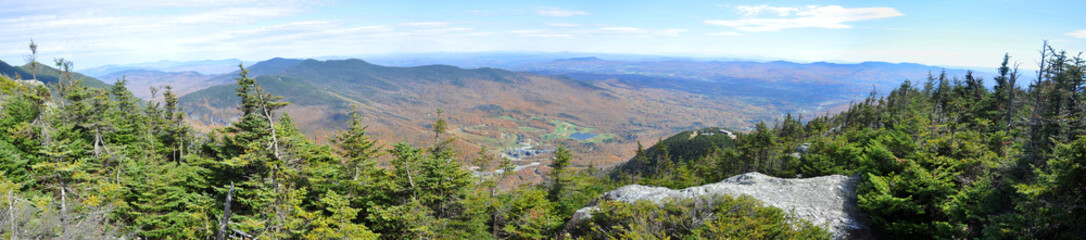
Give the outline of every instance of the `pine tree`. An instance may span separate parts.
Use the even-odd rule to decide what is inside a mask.
[[[548,199],[555,202],[559,201],[567,184],[568,180],[564,177],[571,160],[571,154],[565,146],[559,145],[555,151],[554,157],[550,165],[551,169],[549,176],[551,179],[551,186],[548,195]]]
[[[347,131],[343,131],[332,140],[339,149],[339,153],[343,158],[341,163],[344,169],[349,170],[350,177],[353,181],[357,182],[361,181],[363,185],[372,183],[368,178],[375,169],[376,165],[375,159],[378,155],[378,151],[380,148],[366,133],[367,126],[363,124],[361,115],[352,106],[352,110],[349,114],[349,125]]]
[[[310,224],[314,226],[311,232],[304,235],[304,239],[377,239],[379,235],[372,232],[364,225],[353,222],[359,211],[359,210],[351,207],[349,199],[332,191],[325,194],[320,200],[320,204],[324,212],[332,214],[328,216],[321,215],[314,218]]]

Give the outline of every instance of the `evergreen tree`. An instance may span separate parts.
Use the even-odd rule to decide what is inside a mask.
[[[565,146],[559,145],[556,149],[550,166],[552,170],[549,174],[551,181],[551,186],[548,195],[548,199],[555,202],[559,201],[567,184],[568,179],[565,178],[565,173],[570,164],[571,154]]]

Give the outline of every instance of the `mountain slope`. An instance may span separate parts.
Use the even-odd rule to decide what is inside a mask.
[[[29,65],[19,66],[12,66],[0,60],[0,74],[15,77],[13,76],[18,75],[23,79],[29,79],[33,78],[31,67]],[[40,66],[37,76],[38,80],[48,84],[53,84],[58,82],[62,73],[61,71],[44,64]],[[78,80],[82,80],[82,85],[97,88],[107,88],[109,85],[97,79],[75,72],[72,73],[72,78]]]

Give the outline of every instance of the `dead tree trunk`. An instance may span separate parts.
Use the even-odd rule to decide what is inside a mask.
[[[13,190],[9,190],[8,197],[9,208],[8,209],[10,225],[11,239],[12,240],[16,240],[18,235],[16,229],[15,209],[14,208],[15,200],[13,192]]]
[[[231,213],[230,212],[230,206],[232,199],[232,194],[234,190],[234,185],[232,182],[227,194],[226,199],[224,203],[224,210],[221,221],[219,223],[219,228],[216,237],[217,240],[226,240],[226,231],[227,225],[229,221]]]

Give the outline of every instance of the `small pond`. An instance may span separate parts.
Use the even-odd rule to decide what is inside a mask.
[[[598,135],[599,134],[583,133],[576,132],[571,134],[570,135],[569,137],[574,139],[581,140],[582,141],[587,140]]]

